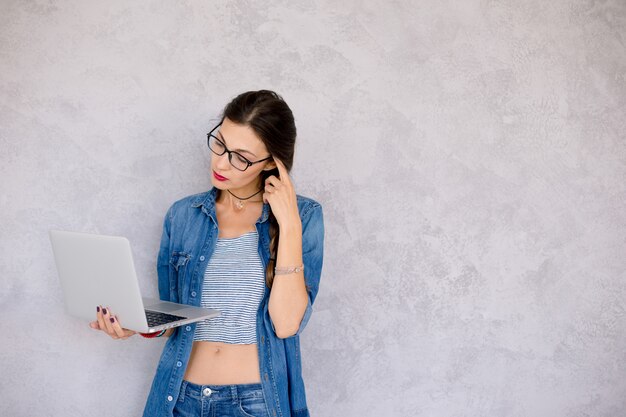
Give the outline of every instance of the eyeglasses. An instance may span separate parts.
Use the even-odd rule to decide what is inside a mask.
[[[231,165],[238,170],[244,171],[251,166],[258,163],[271,159],[272,156],[256,161],[251,161],[249,160],[239,153],[235,151],[230,151],[226,146],[223,141],[216,137],[213,133],[221,124],[221,123],[212,129],[207,135],[207,143],[210,150],[215,154],[219,156],[223,155],[224,153],[228,153],[228,158]]]

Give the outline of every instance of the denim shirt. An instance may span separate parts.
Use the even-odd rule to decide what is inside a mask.
[[[309,417],[301,371],[301,360],[299,336],[311,316],[312,306],[318,291],[323,259],[324,230],[322,209],[319,203],[311,199],[297,195],[297,203],[302,225],[302,250],[305,280],[309,298],[306,310],[296,335],[282,339],[276,335],[268,310],[270,289],[266,286],[264,295],[258,309],[256,320],[256,332],[262,388],[270,416],[284,417],[288,416]],[[216,187],[207,192],[186,197],[174,203],[169,209],[165,217],[161,242],[157,262],[159,295],[162,300],[200,306],[204,274],[218,238],[218,225],[215,209]],[[165,343],[144,411],[143,417],[171,416],[177,399],[193,343],[196,324],[178,327]],[[269,259],[269,205],[264,203],[261,216],[255,224],[259,237],[259,253],[265,268]]]

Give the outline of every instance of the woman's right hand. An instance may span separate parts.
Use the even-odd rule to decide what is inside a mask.
[[[117,318],[108,308],[104,308],[101,306],[97,306],[96,321],[90,322],[89,324],[92,329],[101,330],[108,334],[111,338],[124,340],[138,332],[123,328],[122,328]]]

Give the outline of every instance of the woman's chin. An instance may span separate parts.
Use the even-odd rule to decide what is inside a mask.
[[[222,190],[224,190],[228,188],[224,182],[216,179],[212,176],[211,179],[211,184],[216,188]]]
[[[212,183],[213,187],[219,190],[223,191],[227,190],[228,187],[226,187],[222,184],[214,182]]]

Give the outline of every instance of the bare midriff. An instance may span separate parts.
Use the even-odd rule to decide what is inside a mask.
[[[261,381],[260,377],[257,344],[233,344],[218,342],[194,341],[184,379],[192,383],[202,385],[217,385],[238,384],[257,383]]]

